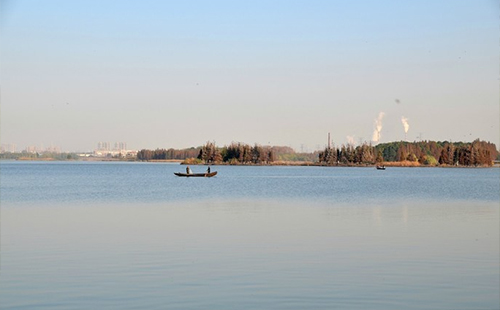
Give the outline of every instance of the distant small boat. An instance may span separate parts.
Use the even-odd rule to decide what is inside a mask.
[[[173,173],[177,176],[182,177],[212,177],[216,175],[217,173],[217,171],[214,171],[214,172],[207,173],[209,172],[201,173],[194,173],[190,174],[177,172]]]
[[[379,170],[385,170],[386,169],[385,166],[376,166],[376,169]]]

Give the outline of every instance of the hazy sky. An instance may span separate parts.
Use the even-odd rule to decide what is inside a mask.
[[[201,145],[213,140],[219,146],[235,142],[293,146],[296,150],[313,150],[326,144],[329,131],[335,144],[373,140],[377,119],[382,111],[380,143],[406,139],[401,117],[408,119],[407,139],[470,141],[480,138],[500,145],[499,72],[500,5],[497,0],[444,1],[332,1],[216,1],[9,1],[1,0],[1,55],[1,142],[16,144],[19,150],[29,145],[60,146],[64,151],[93,150],[99,141],[126,142],[131,149],[152,148],[181,148]]]

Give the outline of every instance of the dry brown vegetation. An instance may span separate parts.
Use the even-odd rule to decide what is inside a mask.
[[[380,165],[388,167],[417,167],[426,166],[421,164],[417,161],[401,161],[399,162],[382,162]]]

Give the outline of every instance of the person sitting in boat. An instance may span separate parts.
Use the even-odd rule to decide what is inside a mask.
[[[189,166],[187,166],[186,169],[186,173],[189,174],[193,174],[193,173]]]

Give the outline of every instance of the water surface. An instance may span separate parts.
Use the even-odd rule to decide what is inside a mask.
[[[378,171],[373,168],[261,167],[211,167],[220,173],[212,179],[175,177],[172,172],[184,170],[184,166],[154,163],[37,163],[1,162],[1,242],[0,309],[386,309],[499,309],[499,212],[500,174],[498,169],[451,169],[397,168]],[[194,167],[195,173],[205,167]]]

